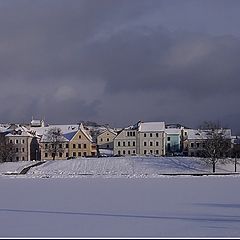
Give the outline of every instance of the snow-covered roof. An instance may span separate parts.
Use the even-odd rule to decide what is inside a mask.
[[[176,135],[180,135],[181,133],[181,129],[177,128],[169,128],[165,129],[166,134],[172,135],[170,134]]]
[[[165,129],[165,123],[163,122],[143,122],[145,123],[140,123],[139,127],[139,131],[142,132],[155,132],[164,131]]]
[[[62,135],[63,133],[64,141],[70,141],[80,129],[84,135],[92,142],[92,138],[89,133],[85,130],[82,124],[78,125],[78,124],[75,125],[51,125],[47,127],[39,128],[32,128],[30,129],[34,129],[38,132],[39,135],[43,135],[42,136],[41,142],[45,142],[47,141],[47,137],[46,135],[49,130],[53,128],[57,128],[61,129]],[[39,134],[40,133],[41,131],[41,134]],[[40,128],[40,132],[39,130]]]
[[[0,127],[0,132],[6,132],[7,130],[8,129],[4,127]]]
[[[44,127],[31,127],[30,129],[36,132],[38,136],[39,134],[40,136],[44,135],[49,129],[56,128],[60,128],[62,132],[62,133],[66,134],[64,133],[74,132],[72,131],[77,131],[79,126],[78,124],[73,124],[75,125],[51,125]]]
[[[199,130],[191,129],[185,129],[185,132],[187,132],[188,139],[191,140],[201,140],[208,139],[209,137],[210,130],[201,130],[197,129]],[[231,139],[231,129],[219,129],[218,132],[220,133],[222,132],[224,134],[225,138],[230,139]]]
[[[5,135],[8,137],[34,137],[34,135],[30,133],[28,129],[26,127],[22,126],[20,127],[18,127],[14,130],[7,134]]]
[[[108,131],[113,134],[116,135],[118,134],[113,130],[109,128],[106,128],[106,129],[99,133],[98,136],[99,136]]]

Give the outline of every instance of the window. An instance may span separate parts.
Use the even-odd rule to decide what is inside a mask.
[[[45,148],[47,149],[48,148],[48,144],[45,144]]]
[[[146,133],[144,133],[144,137],[146,137]]]
[[[130,136],[132,136],[132,132],[130,132]]]
[[[150,137],[152,137],[152,133],[150,133]]]
[[[132,142],[133,146],[135,146],[135,141]]]
[[[100,141],[102,142],[103,140],[101,137]]]
[[[194,143],[191,143],[191,147],[193,148],[194,147]]]
[[[73,148],[76,148],[76,144],[73,144]]]
[[[156,133],[156,137],[159,137],[159,135],[160,134]]]
[[[76,152],[73,152],[73,157],[76,157]]]
[[[131,146],[131,144],[129,140],[128,142],[128,146]]]
[[[84,149],[88,148],[87,147],[87,144],[84,144]]]
[[[135,136],[135,132],[133,132],[133,136]]]
[[[81,139],[81,135],[79,135],[79,139]]]
[[[54,148],[54,144],[51,144],[52,148]]]
[[[78,156],[81,156],[81,152],[78,152]]]
[[[154,153],[153,152],[153,150],[150,150],[150,154]]]
[[[147,146],[147,142],[144,142],[144,146]]]
[[[22,161],[26,160],[24,159],[26,158],[22,157]]]
[[[78,148],[81,149],[81,144],[78,144]]]
[[[16,139],[15,142],[17,145],[19,143],[18,139]]]
[[[200,143],[197,143],[197,148],[201,147],[200,146]]]
[[[144,154],[146,155],[147,154],[147,150],[144,150]]]
[[[125,142],[123,142],[123,146],[125,146]]]
[[[159,150],[156,150],[156,154],[158,155],[159,154]]]
[[[129,136],[129,132],[127,132],[127,136]]]
[[[13,143],[13,142],[11,138],[9,142],[12,143]]]
[[[49,157],[48,156],[48,153],[45,153],[45,158]]]
[[[108,149],[110,147],[108,143],[107,146]]]
[[[118,146],[120,146],[120,141],[118,141]]]
[[[159,142],[157,140],[156,145],[157,146],[159,146]]]
[[[86,151],[85,153],[84,151],[84,157],[88,156],[87,155]]]
[[[167,137],[167,141],[170,141],[170,137]]]
[[[153,142],[150,142],[150,146],[153,146]]]
[[[59,144],[59,148],[62,148],[62,144]]]
[[[18,150],[20,149],[16,148],[16,152],[18,152]]]
[[[133,154],[135,154],[135,150],[133,150]]]
[[[118,154],[119,155],[121,155],[121,151],[119,149]]]
[[[16,157],[16,161],[19,161],[19,157]]]
[[[109,142],[109,138],[107,138],[107,142]]]
[[[130,149],[129,151],[128,149],[128,155],[132,154],[131,153]]]
[[[59,153],[59,157],[62,158],[63,154],[61,153]]]
[[[123,155],[125,155],[125,150],[123,150]]]
[[[25,142],[24,138],[22,141],[22,144],[26,143]]]
[[[69,157],[69,153],[66,153],[66,157],[68,158]]]
[[[69,148],[69,144],[66,144],[66,148]]]
[[[26,151],[24,150],[26,149],[22,148],[22,152]]]

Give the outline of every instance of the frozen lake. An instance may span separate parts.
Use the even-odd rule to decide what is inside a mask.
[[[1,176],[0,187],[1,191],[0,206],[0,237],[240,237],[240,193],[239,189],[240,177],[234,176],[216,177],[218,176],[200,177],[165,177],[144,179],[140,178],[14,178]]]

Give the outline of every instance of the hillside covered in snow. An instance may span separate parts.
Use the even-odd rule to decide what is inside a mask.
[[[27,177],[39,177],[43,176],[54,177],[81,177],[83,176],[96,177],[156,177],[162,174],[173,174],[180,173],[178,174],[205,173],[211,173],[212,169],[211,165],[207,165],[201,158],[181,157],[105,157],[103,158],[82,158],[67,160],[54,160],[47,161],[41,165],[30,169],[27,173]],[[229,159],[228,163],[222,164],[220,161],[217,165],[217,173],[227,173],[234,172],[234,164],[232,159]],[[0,165],[0,166],[5,168],[0,171],[2,173],[8,171],[14,171],[13,165],[16,164],[16,170],[20,168],[20,163],[7,163]],[[28,166],[30,162],[22,162],[23,166]],[[6,166],[9,164],[10,169]]]

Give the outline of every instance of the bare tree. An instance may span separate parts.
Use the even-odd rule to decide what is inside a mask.
[[[220,127],[221,126],[217,123],[211,122],[204,122],[204,123],[201,128],[202,134],[204,136],[203,145],[203,150],[202,155],[203,155],[206,162],[211,164],[213,172],[217,171],[216,170],[216,166],[217,162],[221,159],[224,160],[229,155],[231,148],[231,140],[230,136],[228,136],[227,130]]]
[[[44,142],[48,143],[46,149],[46,151],[52,155],[53,160],[55,160],[56,155],[64,152],[63,145],[63,141],[64,143],[65,139],[63,136],[62,132],[60,128],[55,127],[50,129],[49,129],[45,135],[45,137]]]
[[[0,162],[4,162],[11,161],[15,155],[14,147],[13,143],[10,143],[6,137],[4,135],[0,134]]]

